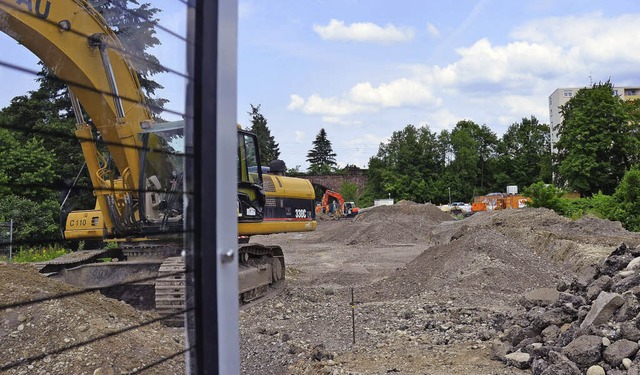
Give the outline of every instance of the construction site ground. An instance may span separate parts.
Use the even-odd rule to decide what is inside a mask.
[[[591,265],[606,257],[622,242],[634,247],[640,243],[640,234],[627,232],[617,223],[590,217],[572,221],[545,209],[524,209],[479,213],[458,222],[435,206],[402,202],[393,206],[382,206],[365,210],[355,219],[319,220],[316,232],[255,236],[250,241],[266,244],[277,244],[283,248],[287,265],[286,286],[279,294],[250,304],[240,311],[241,373],[249,374],[530,374],[531,370],[518,370],[492,358],[492,344],[503,333],[505,322],[525,309],[518,303],[524,292],[541,287],[555,288],[559,283],[569,283]],[[19,363],[5,371],[9,373],[125,373],[142,369],[144,373],[172,374],[184,372],[184,357],[180,355],[147,369],[148,364],[181,351],[184,347],[182,331],[155,323],[105,339],[94,339],[154,318],[153,312],[140,312],[121,302],[109,299],[97,293],[90,293],[0,311],[0,367]],[[72,291],[71,287],[40,276],[28,267],[3,264],[0,268],[1,301],[5,304]],[[58,349],[78,345],[68,350]]]

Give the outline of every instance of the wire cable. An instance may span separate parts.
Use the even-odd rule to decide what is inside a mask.
[[[101,340],[116,336],[136,329],[169,319],[193,311],[193,308],[189,308],[184,310],[147,321],[115,331],[67,346],[62,347],[54,350],[29,357],[20,359],[1,366],[0,367],[0,371],[6,371],[19,366],[24,363],[30,363],[37,360],[41,360],[50,355],[60,354],[70,350],[79,348]]]
[[[145,103],[141,102],[137,99],[126,97],[121,95],[117,95],[113,93],[103,90],[99,90],[94,87],[82,84],[77,82],[65,81],[55,76],[52,76],[51,79],[57,82],[60,82],[77,88],[81,88],[92,92],[108,96],[113,98],[117,98],[130,103],[145,105]],[[5,61],[0,60],[0,65],[11,69],[35,76],[38,76],[39,72],[34,70],[25,68]],[[162,108],[163,111],[172,114],[186,118],[191,118],[187,114],[173,110]]]

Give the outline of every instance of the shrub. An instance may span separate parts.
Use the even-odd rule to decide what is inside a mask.
[[[565,208],[561,197],[565,194],[562,190],[554,187],[554,186],[545,184],[544,182],[537,182],[524,189],[523,193],[525,197],[530,198],[531,202],[527,206],[538,208],[543,207],[551,209],[559,213],[564,214]]]

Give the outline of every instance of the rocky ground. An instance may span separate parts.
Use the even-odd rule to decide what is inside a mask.
[[[454,221],[430,205],[413,205],[407,202],[403,205],[375,208],[365,212],[355,220],[320,221],[318,230],[312,233],[275,235],[252,239],[257,242],[282,245],[288,262],[287,287],[283,293],[241,312],[242,373],[251,374],[530,374],[533,357],[520,369],[504,357],[509,353],[520,349],[504,341],[510,327],[528,312],[521,302],[525,293],[545,287],[555,290],[558,285],[570,285],[578,276],[589,272],[591,265],[602,261],[623,242],[633,246],[640,243],[640,236],[624,230],[619,224],[593,218],[571,221],[544,209],[527,209],[477,214],[465,220]],[[351,308],[352,292],[355,303]]]
[[[544,209],[523,209],[478,214],[457,222],[434,206],[402,202],[396,205],[371,208],[354,219],[320,220],[316,232],[253,237],[252,242],[282,245],[287,263],[286,288],[278,295],[250,304],[240,312],[242,374],[577,374],[601,370],[611,375],[633,371],[640,332],[636,326],[638,307],[635,288],[640,282],[633,264],[640,235],[627,232],[617,223],[591,218],[571,221]],[[91,293],[22,306],[0,309],[0,372],[32,374],[99,374],[136,372],[166,374],[185,372],[182,355],[151,367],[146,367],[185,348],[181,329],[166,328],[155,323],[127,330],[155,318],[154,312],[140,312],[123,303]],[[0,265],[1,305],[72,292],[69,286],[42,277],[27,266]],[[600,311],[596,323],[580,327],[592,309]]]
[[[185,346],[181,329],[168,328],[160,323],[150,323],[158,316],[152,313],[139,311],[123,302],[107,298],[96,292],[76,294],[81,291],[59,281],[46,278],[37,272],[33,266],[0,263],[0,305],[5,306],[0,309],[0,373],[17,374],[91,374],[102,375],[126,373],[175,374],[184,373],[184,360],[181,354],[155,365],[155,363],[183,351]],[[10,304],[21,304],[15,307],[5,307]]]

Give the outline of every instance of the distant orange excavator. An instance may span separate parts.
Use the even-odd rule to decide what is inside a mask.
[[[316,206],[316,213],[320,213],[331,214],[338,218],[343,217],[355,217],[359,213],[359,209],[354,202],[345,202],[341,194],[332,190],[327,189],[323,196],[320,204]],[[335,203],[335,207],[332,209],[331,205]]]

